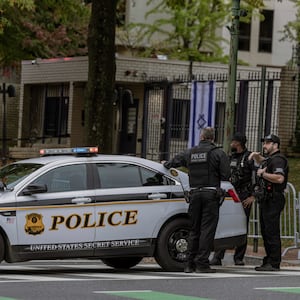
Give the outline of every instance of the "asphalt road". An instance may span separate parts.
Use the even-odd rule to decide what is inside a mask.
[[[239,267],[228,264],[217,268],[217,274],[191,274],[168,272],[163,272],[157,264],[141,264],[129,271],[117,271],[105,266],[96,260],[72,260],[70,261],[41,261],[18,264],[0,264],[0,300],[17,299],[39,300],[56,299],[84,299],[119,300],[126,299],[157,300],[171,300],[230,299],[270,299],[275,300],[280,299],[300,299],[300,267],[291,266],[282,268],[281,272],[254,272],[254,266]]]

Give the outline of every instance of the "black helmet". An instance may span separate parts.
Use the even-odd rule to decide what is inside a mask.
[[[246,136],[238,132],[234,134],[232,138],[232,141],[236,141],[238,142],[244,147],[247,141],[247,140]]]

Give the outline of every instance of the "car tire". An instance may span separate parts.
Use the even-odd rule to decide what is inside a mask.
[[[190,221],[186,218],[178,218],[166,224],[161,231],[158,237],[156,249],[155,254],[155,258],[158,264],[164,269],[168,271],[182,271],[186,260],[187,251],[188,239],[190,228]]]
[[[1,234],[0,235],[0,263],[4,260],[5,254],[5,245],[4,240]]]
[[[108,258],[102,259],[103,263],[108,266],[118,269],[128,269],[135,266],[136,265],[144,258],[142,257],[117,257],[115,258]]]

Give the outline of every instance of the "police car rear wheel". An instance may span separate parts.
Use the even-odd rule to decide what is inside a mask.
[[[0,261],[1,263],[4,259],[5,251],[5,245],[3,237],[2,237],[0,233]]]
[[[186,218],[181,218],[172,221],[165,226],[162,230],[158,238],[156,251],[155,258],[159,265],[164,269],[170,271],[179,271],[183,270],[186,259],[186,254],[187,250],[188,240],[190,226],[190,222]]]
[[[108,258],[102,259],[103,263],[107,265],[108,266],[118,269],[128,269],[135,266],[136,265],[144,258],[142,257],[119,257],[115,258]]]

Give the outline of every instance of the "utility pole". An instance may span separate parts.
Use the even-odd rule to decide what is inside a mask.
[[[224,136],[223,147],[225,152],[229,154],[230,148],[230,144],[234,129],[235,100],[236,86],[238,49],[239,22],[240,14],[240,0],[233,0],[232,5],[232,23],[230,28],[229,28],[231,36],[230,43],[230,52],[228,84],[227,97],[226,102],[225,113]]]

